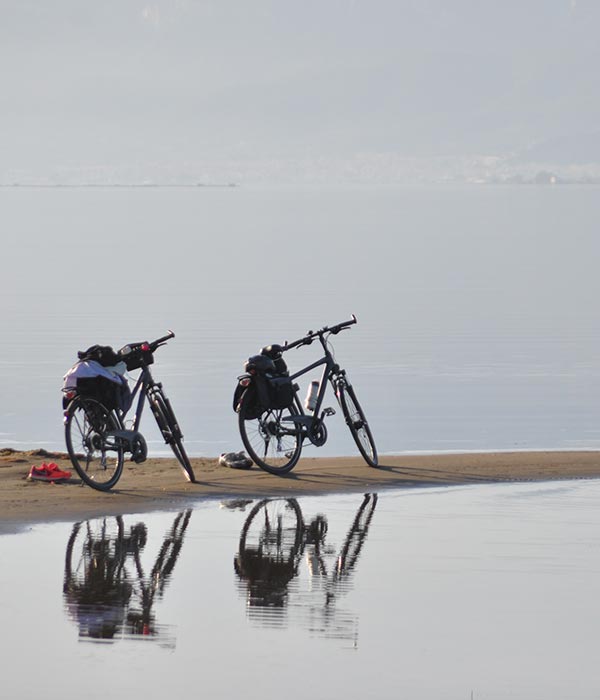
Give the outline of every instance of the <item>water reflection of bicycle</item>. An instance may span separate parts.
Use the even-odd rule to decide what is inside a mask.
[[[152,608],[156,599],[162,597],[179,555],[192,510],[187,510],[178,514],[166,534],[151,570],[146,573],[142,561],[142,555],[147,542],[147,528],[143,522],[126,528],[122,516],[91,520],[74,524],[67,546],[65,561],[65,574],[63,591],[66,608],[73,619],[79,624],[79,638],[108,641],[119,637],[159,639],[168,646],[173,646],[174,642],[165,638],[164,628],[157,625]]]
[[[305,593],[296,585],[294,591],[312,629],[318,629],[328,636],[349,636],[348,627],[354,625],[354,620],[340,620],[340,615],[335,613],[335,601],[349,589],[350,578],[365,542],[377,501],[377,494],[365,494],[344,541],[332,564],[330,560],[336,549],[326,544],[328,522],[324,515],[318,514],[306,524],[297,499],[265,499],[256,504],[249,514],[240,535],[239,550],[234,561],[234,567],[242,585],[249,609],[257,617],[265,617],[265,609],[273,609],[268,616],[269,623],[281,622],[284,611],[290,608],[290,582],[298,577],[302,559],[305,554],[310,585]]]

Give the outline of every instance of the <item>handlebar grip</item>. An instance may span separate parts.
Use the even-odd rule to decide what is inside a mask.
[[[330,333],[336,334],[341,331],[341,330],[357,323],[357,318],[353,313],[351,319],[348,321],[342,322],[328,329]]]
[[[169,330],[168,334],[148,344],[155,350],[158,346],[175,337],[175,335],[173,331]]]

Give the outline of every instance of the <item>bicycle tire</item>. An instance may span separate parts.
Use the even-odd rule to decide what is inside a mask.
[[[241,553],[248,551],[254,552],[260,551],[262,555],[276,560],[289,559],[297,559],[301,553],[303,544],[304,524],[303,515],[297,500],[293,498],[263,499],[252,508],[245,522],[240,536],[239,549]]]
[[[123,634],[128,610],[135,591],[135,586],[126,569],[126,560],[130,550],[124,531],[123,517],[117,516],[94,519],[74,525],[67,548],[63,589],[64,604],[69,616],[79,626],[79,637],[97,640],[113,640]]]
[[[255,408],[252,394],[246,391],[242,399],[239,414],[239,430],[244,445],[251,459],[262,469],[274,475],[283,475],[289,473],[297,463],[300,457],[303,439],[297,425],[292,422],[282,420],[287,417],[298,415],[298,409],[293,405],[284,409],[265,409],[259,416],[255,418]]]
[[[172,408],[167,398],[160,392],[156,391],[148,395],[149,404],[158,426],[165,441],[171,448],[176,458],[179,463],[185,478],[192,483],[196,482],[195,475],[188,456],[183,445],[183,436]]]
[[[192,508],[181,512],[177,515],[171,528],[165,537],[162,545],[150,574],[150,578],[153,582],[153,589],[161,596],[174,568],[183,545],[183,541],[192,513]]]
[[[285,597],[288,583],[297,573],[299,564],[304,548],[304,521],[297,499],[264,499],[254,506],[247,519],[241,532],[238,552],[234,560],[234,568],[240,579],[250,584],[248,592],[250,606],[265,606],[280,605]]]
[[[73,467],[84,483],[97,490],[107,491],[116,485],[122,474],[124,462],[124,449],[110,433],[121,428],[121,422],[117,415],[95,399],[78,396],[68,406],[65,417],[65,439],[68,453]],[[107,453],[114,453],[114,457],[107,461]]]
[[[103,554],[113,563],[116,571],[122,569],[124,529],[122,516],[115,516],[114,518],[108,517],[87,520],[78,522],[73,525],[67,546],[65,557],[64,591],[80,586],[84,582],[90,560],[96,555]]]
[[[346,423],[359,450],[362,456],[368,465],[372,467],[378,467],[378,458],[376,446],[365,415],[356,397],[353,387],[344,381],[340,381],[337,388],[337,396],[345,418]]]
[[[367,537],[370,525],[377,503],[378,498],[377,494],[372,494],[368,493],[364,495],[363,501],[355,517],[344,544],[338,555],[334,578],[338,581],[349,575],[355,567],[365,541]]]

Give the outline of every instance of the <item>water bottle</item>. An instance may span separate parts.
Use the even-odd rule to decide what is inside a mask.
[[[316,405],[319,388],[319,382],[315,380],[310,383],[307,395],[305,401],[305,406],[306,410],[310,411],[314,411]]]

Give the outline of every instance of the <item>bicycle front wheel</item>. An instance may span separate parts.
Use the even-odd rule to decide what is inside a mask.
[[[85,484],[95,489],[102,491],[110,490],[118,481],[123,471],[124,457],[124,449],[113,433],[121,428],[119,418],[99,402],[91,398],[77,397],[69,404],[65,417],[65,437],[68,453],[74,468]]]
[[[299,460],[302,447],[302,439],[299,426],[288,418],[299,414],[294,404],[285,409],[264,409],[257,418],[252,394],[246,391],[241,403],[239,414],[239,430],[244,445],[254,463],[267,472],[277,475],[282,475],[291,471]]]
[[[337,391],[338,399],[344,415],[346,423],[359,450],[368,465],[374,467],[378,467],[378,457],[374,440],[364,413],[356,397],[353,387],[343,381],[338,384]]]
[[[264,499],[254,506],[245,523],[240,536],[239,552],[242,557],[250,555],[256,557],[259,553],[262,558],[278,562],[287,561],[297,561],[303,544],[304,523],[300,507],[296,499]]]
[[[183,445],[183,437],[176,418],[168,399],[161,393],[156,392],[148,396],[151,409],[166,444],[170,446],[180,465],[184,475],[187,480],[193,483],[196,481],[194,473],[188,456]]]

